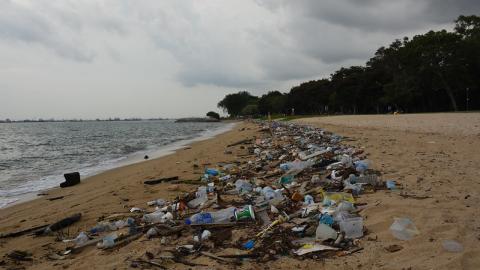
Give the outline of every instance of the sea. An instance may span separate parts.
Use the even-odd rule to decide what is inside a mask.
[[[114,168],[142,161],[145,155],[154,158],[166,155],[195,141],[209,138],[233,128],[234,123],[211,122],[177,123],[173,120],[148,120],[143,121],[104,121],[58,122],[0,123],[0,209],[21,201],[34,198],[38,193],[57,186],[64,181],[63,173],[79,171],[83,178]]]

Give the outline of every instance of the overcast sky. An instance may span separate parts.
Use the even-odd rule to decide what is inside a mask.
[[[429,30],[451,29],[455,18],[462,14],[479,14],[480,6],[477,0],[338,0],[332,1],[310,0],[239,0],[235,1],[185,0],[90,0],[0,0],[0,119],[47,118],[168,117],[200,116],[211,110],[220,111],[215,105],[225,94],[245,89],[254,94],[262,94],[270,90],[288,92],[291,87],[303,81],[327,77],[341,66],[363,65],[373,54],[378,47],[391,43],[394,39],[425,32]]]

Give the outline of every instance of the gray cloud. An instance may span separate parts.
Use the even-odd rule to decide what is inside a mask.
[[[50,111],[49,118],[58,111],[90,115],[97,110],[112,116],[126,114],[125,109],[142,112],[146,116],[171,115],[179,115],[175,100],[193,99],[186,109],[190,115],[216,108],[216,103],[225,93],[240,90],[248,90],[259,95],[270,89],[288,91],[290,87],[303,81],[327,76],[342,66],[365,64],[378,47],[390,44],[394,39],[452,26],[454,20],[459,14],[480,14],[480,6],[474,0],[395,0],[344,0],[328,1],[306,0],[257,0],[209,1],[107,0],[61,1],[39,0],[2,0],[0,4],[0,81],[9,87],[10,107],[0,106],[0,118],[17,109],[17,115],[36,109]],[[74,96],[82,106],[71,108],[49,106],[35,107],[39,104],[16,104],[24,95],[35,101],[55,104]]]

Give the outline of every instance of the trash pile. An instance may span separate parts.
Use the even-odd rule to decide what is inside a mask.
[[[181,263],[191,266],[202,265],[192,261],[200,256],[206,256],[221,263],[239,264],[243,261],[266,262],[286,255],[301,259],[322,259],[328,257],[343,256],[362,250],[361,238],[368,233],[361,213],[367,204],[358,203],[357,198],[363,194],[386,188],[386,183],[380,180],[378,173],[372,170],[362,150],[340,144],[342,137],[317,128],[277,122],[259,122],[262,137],[244,140],[228,146],[226,152],[231,153],[233,149],[247,153],[234,163],[221,163],[205,168],[196,191],[178,197],[172,201],[160,199],[148,202],[145,210],[141,207],[132,208],[131,213],[114,215],[104,218],[88,231],[82,232],[75,238],[62,240],[70,244],[65,252],[55,255],[62,257],[79,252],[85,247],[95,245],[100,249],[107,250],[123,246],[139,238],[160,239],[161,251],[157,255],[147,252],[146,257],[129,261],[134,268],[149,265],[167,267],[169,263]],[[401,231],[402,220],[398,220],[399,224],[394,228],[399,237],[406,239],[412,236]]]

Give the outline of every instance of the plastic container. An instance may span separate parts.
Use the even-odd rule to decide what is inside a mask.
[[[337,237],[337,232],[329,226],[325,224],[321,223],[320,223],[317,228],[316,231],[316,239],[320,241],[324,241],[330,239],[336,239]]]
[[[349,212],[355,210],[354,204],[350,202],[344,201],[343,201],[339,203],[335,210],[337,212]]]
[[[255,214],[252,206],[250,205],[246,205],[245,207],[237,209],[234,210],[234,216],[237,221],[246,220],[255,220]]]
[[[349,218],[340,222],[340,231],[344,232],[345,234],[345,238],[353,239],[362,237],[363,235],[363,218],[361,217],[357,217],[353,218]]]
[[[415,236],[419,234],[419,232],[415,225],[413,223],[409,218],[394,218],[394,222],[393,223],[390,227],[391,232],[394,237],[400,240],[409,240],[413,238]]]
[[[241,194],[242,193],[248,193],[254,190],[252,184],[247,181],[240,179],[238,179],[235,183],[236,188],[237,192]]]

